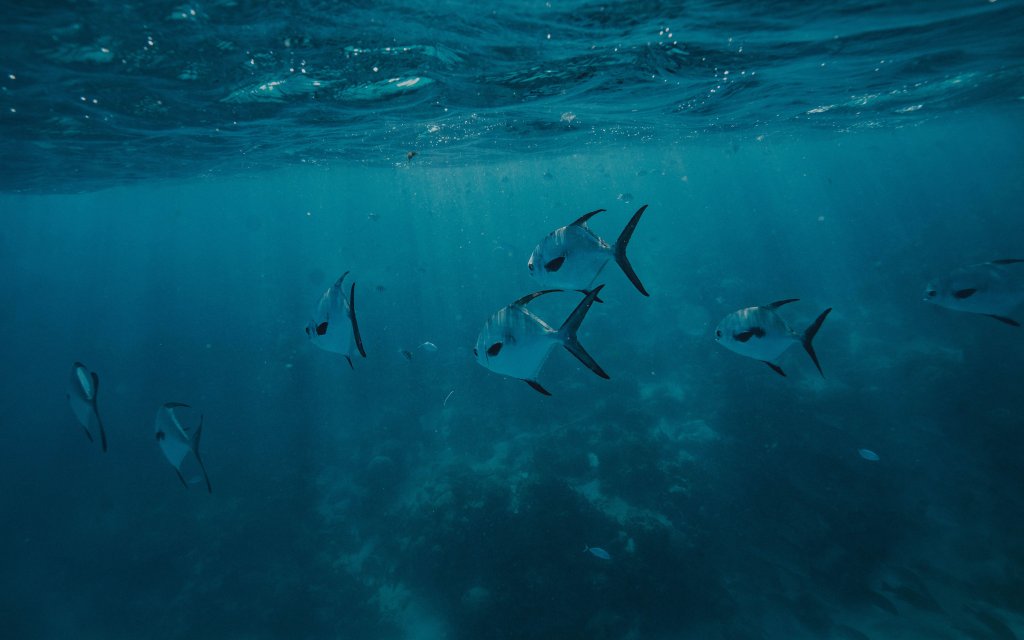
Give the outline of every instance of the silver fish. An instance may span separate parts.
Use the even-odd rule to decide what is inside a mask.
[[[605,560],[611,560],[612,556],[608,552],[601,548],[597,547],[585,546],[583,553],[589,552],[596,557]]]
[[[832,309],[828,308],[802,333],[798,333],[791,329],[777,311],[780,306],[799,300],[787,299],[774,302],[768,305],[751,307],[739,310],[728,315],[718,325],[715,332],[715,340],[732,351],[764,362],[780,375],[786,375],[776,361],[780,355],[795,343],[801,343],[822,375],[821,367],[812,345],[812,341],[823,322]]]
[[[591,217],[606,210],[600,209],[587,213],[568,225],[552,231],[536,246],[528,262],[528,267],[532,276],[544,287],[578,290],[585,293],[591,289],[608,261],[614,259],[638,291],[645,296],[649,295],[634,271],[626,255],[626,248],[647,205],[643,205],[634,214],[612,246],[590,230],[586,223]]]
[[[155,421],[155,434],[156,440],[166,458],[175,470],[182,484],[187,488],[189,484],[182,474],[182,466],[189,454],[193,455],[201,470],[209,492],[212,493],[212,487],[207,473],[199,452],[200,441],[203,425],[203,416],[193,434],[189,434],[189,428],[182,426],[175,412],[177,408],[190,408],[187,404],[173,402],[164,404],[158,411]]]
[[[577,330],[604,285],[599,285],[588,293],[557,331],[525,307],[527,303],[539,296],[560,290],[546,290],[528,294],[493,314],[485,324],[478,337],[474,353],[480,365],[494,372],[523,380],[541,394],[552,395],[537,382],[537,376],[552,351],[560,344],[600,377],[609,377],[584,349],[577,339]]]
[[[355,313],[355,283],[352,284],[347,298],[343,289],[344,281],[349,272],[345,272],[321,297],[313,318],[307,325],[305,331],[310,341],[316,346],[327,351],[344,355],[351,368],[353,368],[352,357],[356,350],[362,357],[366,357]]]
[[[107,441],[104,428],[98,412],[97,401],[99,382],[98,375],[94,372],[90,372],[81,362],[74,362],[72,368],[67,396],[70,406],[76,418],[83,428],[89,440],[93,442],[93,431],[98,431],[101,441],[102,451],[107,453]]]
[[[986,315],[1009,325],[1019,327],[1020,323],[1009,315],[1024,302],[1024,259],[1003,259],[990,262],[961,267],[944,276],[934,279],[926,286],[924,300],[949,309],[964,312]]]

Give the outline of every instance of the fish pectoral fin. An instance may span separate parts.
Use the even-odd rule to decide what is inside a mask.
[[[787,376],[781,367],[778,365],[769,361],[762,361],[770,367],[774,371],[783,377],[787,377]]]
[[[993,264],[1002,265],[1006,265],[1011,264],[1020,263],[1024,262],[1024,259],[1000,259],[992,261]]]
[[[986,314],[988,316],[1006,324],[1017,327],[1019,327],[1022,325],[1017,321],[1008,317],[991,314]]]
[[[565,256],[561,256],[548,261],[544,266],[545,270],[549,272],[557,272],[563,265],[565,261]]]
[[[545,389],[537,381],[526,379],[525,382],[532,388],[543,395],[548,396],[553,395]]]
[[[765,330],[760,327],[753,327],[745,331],[733,335],[735,340],[745,343],[749,341],[752,337],[756,337],[760,338],[765,336],[766,334]]]
[[[968,298],[975,294],[978,290],[975,288],[964,288],[966,289],[961,289],[954,292],[954,297],[961,300]]]

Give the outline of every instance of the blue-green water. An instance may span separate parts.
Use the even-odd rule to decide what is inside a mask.
[[[923,303],[924,283],[961,265],[1024,256],[1023,4],[1000,0],[897,7],[866,2],[807,9],[803,3],[442,4],[212,3],[18,7],[2,30],[0,304],[3,445],[0,452],[0,635],[11,638],[726,639],[1024,638],[1024,404],[1020,392],[1024,329]],[[490,314],[536,288],[525,263],[544,234],[600,207],[590,227],[610,241],[642,203],[650,205],[630,244],[629,257],[651,296],[642,297],[614,264],[601,273],[605,289],[583,324],[579,339],[612,379],[600,379],[559,348],[539,376],[552,398],[478,366],[471,348]],[[798,346],[781,356],[787,377],[714,344],[714,326],[732,310],[797,297],[780,312],[799,329],[833,307],[814,343],[825,378]],[[368,356],[354,361],[312,347],[303,331],[321,294],[347,269],[357,284],[357,312]],[[214,487],[181,486],[152,436],[155,410],[167,401],[186,401],[205,415],[201,452]],[[97,372],[109,453],[85,438],[65,400],[70,365],[78,359]],[[560,293],[530,304],[556,327],[581,297]],[[294,81],[305,75],[324,86],[265,95]],[[584,552],[586,544],[608,550],[610,561]],[[388,78],[423,79],[393,91]]]

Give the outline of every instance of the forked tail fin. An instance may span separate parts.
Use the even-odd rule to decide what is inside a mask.
[[[642,295],[649,296],[649,295],[633,269],[627,257],[626,252],[627,246],[636,227],[648,205],[645,204],[636,211],[621,233],[613,248],[616,261],[627,277]]]
[[[823,377],[823,373],[817,357],[812,345],[813,340],[825,319],[832,310],[832,308],[826,308],[817,318],[805,331],[802,336],[801,341],[804,348],[807,352]]]
[[[601,377],[608,379],[608,375],[585,350],[579,342],[577,336],[577,332],[582,322],[604,285],[599,285],[587,293],[586,297],[578,305],[559,329],[559,336],[565,348],[596,374]]]

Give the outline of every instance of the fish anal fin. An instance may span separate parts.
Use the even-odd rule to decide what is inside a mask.
[[[548,396],[553,395],[543,387],[535,380],[525,380],[526,383],[532,388],[543,395]]]
[[[636,211],[621,233],[613,246],[613,250],[616,261],[624,273],[638,291],[645,296],[650,296],[644,287],[628,259],[626,252],[627,246],[641,217],[648,206],[645,204]]]
[[[188,484],[186,481],[178,468],[174,468],[177,475],[182,484],[186,489],[188,488]]]
[[[1020,327],[1022,325],[1017,321],[1008,317],[991,314],[986,314],[988,316],[1006,324],[1016,327]]]
[[[799,301],[799,299],[782,299],[765,305],[766,308],[772,309],[776,309],[784,305],[795,302]]]
[[[355,299],[354,295],[355,289],[355,283],[353,283],[350,289],[350,299],[349,310],[350,316],[354,339],[358,350],[361,356],[365,358],[366,354],[362,341],[357,321],[355,307]]]
[[[761,361],[766,364],[773,370],[780,375],[784,377],[787,377],[785,373],[782,368],[778,365],[769,361]]]
[[[354,366],[351,357],[347,355],[344,356],[348,363],[351,369],[354,370]]]

